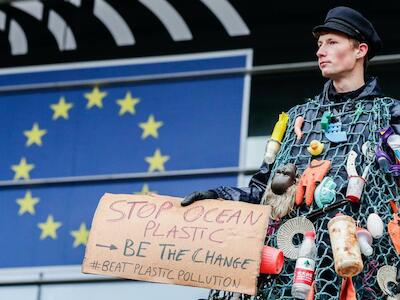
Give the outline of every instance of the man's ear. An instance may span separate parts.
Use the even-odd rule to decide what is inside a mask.
[[[360,43],[358,49],[356,56],[357,58],[361,58],[366,56],[368,51],[368,47],[369,48],[367,44],[365,43]]]

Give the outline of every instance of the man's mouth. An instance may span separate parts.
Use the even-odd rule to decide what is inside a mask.
[[[322,67],[329,63],[328,61],[321,61],[320,63],[319,61],[319,66]]]

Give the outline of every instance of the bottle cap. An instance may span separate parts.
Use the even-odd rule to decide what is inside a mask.
[[[260,265],[260,273],[267,274],[279,274],[282,270],[284,263],[284,258],[283,251],[279,249],[271,247],[265,245],[263,248],[262,253]]]

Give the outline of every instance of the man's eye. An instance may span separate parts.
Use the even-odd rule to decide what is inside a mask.
[[[330,41],[329,44],[332,45],[338,43],[335,41]]]

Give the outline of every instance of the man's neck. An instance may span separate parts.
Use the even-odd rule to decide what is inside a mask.
[[[354,73],[354,71],[349,74],[344,75],[346,76],[341,76],[337,78],[333,78],[333,84],[335,88],[335,90],[339,93],[344,93],[354,91],[358,89],[364,85],[365,83],[363,70],[356,70]]]
[[[339,93],[344,93],[354,91],[358,89],[364,85],[365,83],[364,78],[360,78],[359,80],[353,80],[355,79],[348,80],[350,79],[333,80],[333,84],[335,88],[335,90]]]

